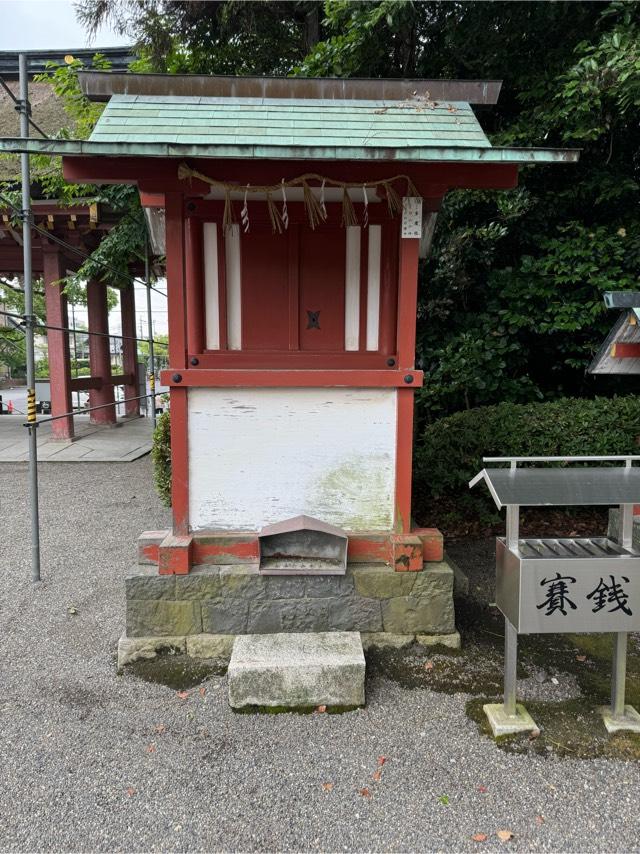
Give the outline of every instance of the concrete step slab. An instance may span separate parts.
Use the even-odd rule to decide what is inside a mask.
[[[258,708],[309,709],[322,705],[337,708],[355,708],[365,704],[364,682],[365,662],[360,634],[356,632],[324,632],[320,633],[282,633],[263,635],[243,635],[236,637],[228,671],[229,703],[235,709]]]

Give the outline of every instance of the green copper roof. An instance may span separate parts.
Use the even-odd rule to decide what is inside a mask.
[[[383,147],[397,149],[440,146],[491,147],[469,104],[461,102],[388,101],[354,100],[195,97],[173,96],[113,95],[89,139],[98,142],[160,142],[220,146],[241,145],[315,148],[333,146],[361,151]]]
[[[341,99],[255,98],[141,95],[112,95],[89,140],[0,139],[0,151],[96,156],[246,158],[263,159],[360,160],[419,162],[509,163],[513,164],[575,162],[579,155],[577,150],[492,148],[468,103],[410,98],[402,101]]]

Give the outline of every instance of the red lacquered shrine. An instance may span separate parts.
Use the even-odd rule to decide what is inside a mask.
[[[303,514],[348,532],[348,561],[379,561],[401,570],[422,570],[423,560],[441,560],[442,540],[438,531],[411,527],[411,488],[414,394],[426,380],[415,366],[418,267],[444,195],[455,188],[506,189],[516,187],[521,164],[570,161],[576,154],[558,150],[492,148],[470,105],[495,103],[501,85],[492,82],[450,81],[257,79],[87,73],[81,79],[88,97],[109,102],[89,142],[42,141],[39,148],[63,154],[65,178],[78,183],[137,183],[143,205],[165,215],[170,367],[161,377],[171,388],[171,421],[173,530],[168,536],[146,538],[145,555],[158,560],[160,573],[187,573],[193,564],[257,559],[260,529]]]

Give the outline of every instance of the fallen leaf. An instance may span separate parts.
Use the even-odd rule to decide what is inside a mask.
[[[126,792],[129,797],[131,797],[136,794],[136,790],[132,787],[128,787],[126,790]]]
[[[585,655],[576,655],[576,660],[580,662],[584,662],[587,660],[587,656]]]
[[[166,728],[164,724],[159,724],[155,725],[154,729],[156,733],[162,733],[166,731]]]
[[[538,815],[537,817],[536,815],[536,823],[539,825],[543,824],[545,820],[543,816],[542,815]]]
[[[488,792],[487,788],[483,785],[479,785],[481,786],[478,786],[478,792],[483,793],[483,794]]]
[[[533,740],[537,739],[540,735],[541,733],[539,729],[535,728],[535,729],[531,730],[529,734],[529,740]]]
[[[432,661],[430,660],[426,662],[424,666],[424,669],[429,671],[433,669],[434,666]]]
[[[316,707],[316,712],[321,713],[322,713],[326,712],[327,708],[327,706],[325,705],[320,705]]]
[[[204,687],[200,687],[199,690],[200,695],[203,697],[205,696],[206,692],[206,688]]]
[[[326,782],[322,784],[323,791],[330,792],[334,789],[334,784],[329,782]]]
[[[482,842],[486,841],[487,837],[487,835],[483,833],[476,833],[471,837],[473,841],[478,842]]]
[[[75,607],[71,606],[69,607],[68,607],[67,611],[69,615],[77,615],[78,613],[77,609]]]
[[[387,760],[385,756],[379,756],[377,762],[378,762],[378,766],[383,766],[386,762]]]
[[[177,694],[178,697],[183,700],[188,698],[190,693],[189,691],[178,691]]]
[[[438,802],[443,805],[448,806],[450,802],[449,796],[445,794],[438,797]]]
[[[506,842],[511,840],[514,836],[513,832],[509,830],[499,830],[496,835],[502,842]]]
[[[149,744],[147,748],[147,752],[150,753],[155,753],[156,751],[156,746],[153,744]]]
[[[369,789],[367,787],[363,788],[359,791],[360,795],[364,797],[369,798],[371,797],[371,793]]]
[[[375,782],[379,782],[381,779],[382,773],[381,769],[377,769],[372,776],[372,778]]]

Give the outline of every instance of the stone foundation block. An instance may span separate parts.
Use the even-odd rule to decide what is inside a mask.
[[[202,602],[202,628],[204,633],[219,634],[244,634],[247,630],[247,626],[250,603],[246,600],[226,598],[213,601]]]
[[[393,565],[396,572],[419,572],[423,567],[423,548],[421,540],[415,535],[394,535],[390,538],[393,550]]]
[[[247,635],[236,638],[228,670],[229,702],[233,708],[257,707],[310,708],[318,706],[358,707],[364,704],[365,661],[359,634],[343,632],[325,633],[301,633],[262,635]]]
[[[411,645],[414,641],[414,634],[394,634],[386,632],[373,632],[371,633],[361,632],[361,639],[364,651],[372,649],[401,649]]]
[[[187,601],[147,600],[127,600],[126,631],[127,637],[164,636],[184,636],[202,632],[202,617],[200,603]]]
[[[125,592],[127,600],[133,599],[148,600],[158,600],[162,599],[175,600],[176,594],[175,575],[159,575],[157,566],[146,566],[144,567],[136,567],[132,573],[125,577]]]
[[[186,651],[189,656],[200,659],[214,659],[228,662],[230,658],[236,635],[212,634],[203,633],[186,637]]]
[[[412,573],[397,574],[392,567],[377,566],[353,567],[351,571],[356,591],[358,595],[369,598],[386,599],[409,595],[415,582],[416,576]]]
[[[178,654],[186,652],[186,639],[182,637],[167,636],[163,637],[143,637],[137,638],[124,635],[118,641],[118,670],[140,659],[151,659],[162,653],[169,653]]]
[[[443,646],[454,649],[461,649],[461,639],[459,631],[448,634],[417,634],[415,638],[416,642],[423,646]]]
[[[437,564],[431,564],[420,573],[416,573],[411,595],[387,599],[382,604],[383,627],[385,632],[399,633],[450,634],[455,631],[455,620],[453,600],[453,571],[445,562]]]

